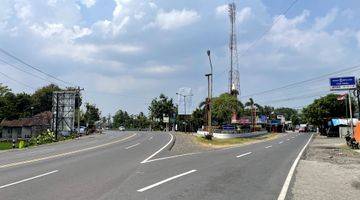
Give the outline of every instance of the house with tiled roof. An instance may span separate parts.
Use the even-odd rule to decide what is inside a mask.
[[[51,128],[52,117],[52,113],[50,111],[46,111],[29,118],[22,118],[15,120],[8,120],[4,119],[0,124],[0,126],[2,129],[0,136],[1,139],[25,139],[33,137],[38,135],[46,130]]]

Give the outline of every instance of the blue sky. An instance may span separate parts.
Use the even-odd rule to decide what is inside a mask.
[[[31,64],[57,77],[85,88],[84,95],[85,101],[94,103],[101,108],[103,114],[113,113],[118,109],[125,109],[132,113],[146,111],[150,100],[161,92],[177,100],[176,93],[180,87],[191,87],[193,92],[192,105],[196,106],[206,95],[206,80],[204,75],[209,69],[206,50],[211,49],[215,68],[214,79],[214,90],[216,95],[227,91],[229,61],[228,56],[229,21],[226,11],[226,5],[230,1],[212,0],[160,0],[156,1],[134,0],[1,0],[0,8],[0,47],[10,52]],[[239,58],[240,81],[242,101],[247,100],[248,95],[353,66],[359,64],[360,46],[360,2],[355,0],[351,1],[323,0],[316,1],[300,0],[293,6],[285,16],[280,14],[291,4],[290,0],[244,0],[235,2],[237,6],[238,50],[240,55],[276,21],[271,30],[256,45]],[[318,81],[253,97],[258,103],[276,106],[302,107],[318,96],[328,92],[328,79],[324,78]],[[30,92],[48,83],[40,79],[19,71],[0,62],[0,71],[31,86],[30,88],[15,82],[0,74],[0,82],[11,87],[16,92]],[[36,73],[5,56],[0,53],[0,58],[31,72]],[[360,71],[353,71],[343,75],[358,75]]]

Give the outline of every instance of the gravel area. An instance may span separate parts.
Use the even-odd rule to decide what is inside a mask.
[[[203,151],[212,149],[214,148],[203,146],[205,145],[200,145],[196,140],[195,136],[189,133],[181,133],[177,132],[172,134],[175,136],[175,143],[171,150],[171,154],[177,155],[178,154],[190,153]]]
[[[316,136],[305,153],[300,161],[294,176],[293,186],[289,192],[289,199],[300,200],[320,200],[324,199],[329,200],[356,199],[360,199],[360,154],[348,148],[345,143],[345,140],[340,138],[328,138],[321,136]]]

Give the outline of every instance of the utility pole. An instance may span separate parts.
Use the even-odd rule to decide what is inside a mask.
[[[210,69],[210,74],[206,74],[205,76],[207,77],[208,81],[208,98],[207,102],[208,110],[207,116],[208,122],[208,129],[209,133],[207,137],[209,139],[211,139],[213,134],[212,129],[212,118],[211,107],[211,103],[213,88],[213,67],[211,59],[211,53],[209,49],[207,52],[207,54],[209,59]]]
[[[354,135],[354,129],[353,125],[352,112],[352,105],[351,98],[351,94],[350,89],[348,95],[349,93],[349,105],[350,119],[351,132],[351,136],[353,139]]]
[[[55,140],[59,139],[58,138],[58,124],[59,118],[58,120],[59,116],[59,93],[56,93],[56,114],[55,129]]]

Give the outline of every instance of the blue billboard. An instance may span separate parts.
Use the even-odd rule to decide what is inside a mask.
[[[347,77],[342,77],[330,78],[330,89],[333,90],[348,90],[355,89],[356,87],[356,80],[354,76],[351,76]]]

